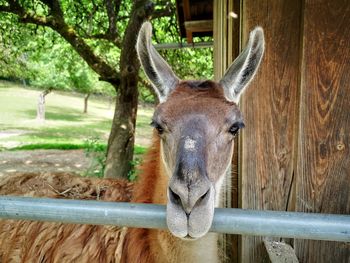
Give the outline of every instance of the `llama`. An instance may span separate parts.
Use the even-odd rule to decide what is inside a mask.
[[[131,202],[166,204],[168,230],[125,228],[98,226],[4,220],[0,222],[0,262],[146,262],[219,262],[217,241],[218,234],[208,233],[214,216],[214,208],[218,205],[221,187],[233,154],[233,140],[239,129],[244,127],[243,118],[237,104],[241,95],[255,74],[262,59],[264,48],[264,36],[261,28],[256,28],[251,32],[247,46],[229,68],[220,82],[207,81],[182,81],[175,75],[170,67],[151,44],[152,28],[150,22],[145,22],[141,27],[136,47],[144,71],[150,80],[158,96],[160,102],[151,121],[154,128],[153,143],[141,168],[140,180],[133,186]],[[130,190],[126,182],[113,182],[105,180],[97,181],[90,179],[92,184],[105,184],[117,189],[110,192],[123,192],[119,195],[111,194],[101,200],[116,201],[129,201]],[[14,184],[20,178],[8,179],[8,184]],[[55,184],[49,188],[57,188]]]

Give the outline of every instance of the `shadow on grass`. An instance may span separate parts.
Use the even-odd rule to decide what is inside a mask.
[[[107,105],[93,105],[94,108],[104,110],[114,110],[115,105],[113,104],[112,103],[112,107],[110,107],[106,104]],[[89,112],[89,109],[88,110]]]
[[[100,138],[110,131],[111,127],[111,120],[103,120],[101,121],[97,121],[89,124],[85,123],[80,126],[78,125],[68,125],[56,127],[45,127],[39,128],[41,129],[36,132],[31,135],[33,136],[27,135],[27,141],[30,141],[30,137],[33,137],[33,141],[43,140],[41,141],[50,140],[54,138],[58,141],[60,140],[65,141],[95,137],[99,137]]]
[[[61,121],[65,121],[76,122],[83,121],[86,116],[82,111],[76,110],[70,108],[68,109],[64,107],[55,107],[51,106],[46,108],[45,117],[46,120]],[[23,111],[28,117],[29,118],[36,118],[37,111],[34,109],[29,110]]]

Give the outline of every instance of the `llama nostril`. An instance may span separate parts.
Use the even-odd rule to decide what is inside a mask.
[[[201,204],[201,202],[203,202],[210,194],[210,188],[208,191],[203,194],[203,195],[199,197],[195,204],[195,206],[197,206]]]
[[[176,204],[181,204],[181,199],[179,195],[174,192],[170,187],[169,190],[169,196],[171,201]]]
[[[201,201],[206,198],[209,194],[209,190],[199,198],[199,201]]]

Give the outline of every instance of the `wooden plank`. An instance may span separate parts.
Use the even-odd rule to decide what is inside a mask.
[[[350,5],[348,0],[305,0],[303,49],[301,79],[301,97],[298,170],[296,190],[296,207],[298,211],[331,213],[350,214]],[[297,255],[301,262],[327,262],[350,263],[350,243],[295,240],[295,248]]]
[[[241,142],[241,155],[240,159],[241,167],[241,208],[279,210],[287,210],[293,179],[293,158],[295,154],[294,139],[297,126],[299,101],[298,96],[298,76],[299,70],[301,1],[245,0],[242,7],[242,45],[246,44],[250,31],[259,24],[264,28],[266,44],[265,54],[260,69],[250,87],[246,92],[241,101],[241,108],[245,118],[246,128],[242,131]],[[263,262],[267,257],[261,237],[254,237],[242,236],[241,247],[241,262]]]
[[[240,35],[240,26],[239,19],[228,15],[228,23],[227,36],[228,40],[227,45],[227,66],[228,68],[235,58],[239,55]],[[231,179],[231,207],[235,208],[239,208],[239,185],[238,162],[238,136],[235,138],[234,155],[232,162]],[[230,235],[228,238],[228,242],[231,243],[231,248],[229,256],[231,260],[230,259],[230,263],[239,263],[239,240],[240,236],[236,235]],[[240,0],[227,0],[228,4],[227,12],[230,13],[232,12],[238,15],[240,14]]]
[[[188,21],[192,20],[191,19],[190,7],[189,0],[183,0],[183,4],[184,20],[185,22]],[[193,43],[193,40],[192,31],[185,28],[186,32],[186,36],[188,44],[189,43]]]
[[[212,31],[213,29],[213,20],[198,20],[196,21],[187,21],[184,23],[185,25],[186,30],[189,30],[193,32],[205,32]]]
[[[214,11],[213,16],[214,24],[213,28],[214,48],[213,52],[214,54],[214,79],[215,81],[219,81],[223,75],[225,69],[226,63],[225,65],[226,58],[222,56],[225,54],[223,53],[226,47],[226,44],[224,43],[223,20],[223,16],[222,18],[224,0],[214,0],[214,5],[213,9]]]
[[[269,257],[271,263],[299,263],[299,262],[293,249],[290,245],[283,242],[273,241],[264,240],[264,244]]]

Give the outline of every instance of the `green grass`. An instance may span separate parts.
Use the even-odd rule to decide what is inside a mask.
[[[21,134],[9,137],[0,137],[0,148],[6,148],[15,146],[15,150],[50,149],[79,149],[86,148],[86,141],[97,137],[104,145],[107,142],[112,122],[114,109],[109,109],[109,103],[107,99],[89,99],[88,114],[83,114],[83,97],[80,95],[61,92],[53,92],[46,96],[46,119],[44,123],[41,123],[36,120],[36,113],[37,101],[40,91],[32,89],[25,89],[13,83],[0,81],[0,131],[19,131]],[[149,125],[153,111],[151,108],[139,108],[136,131],[136,142],[135,153],[138,154],[144,153],[152,133],[151,128]]]
[[[82,144],[77,144],[59,143],[55,144],[51,143],[42,143],[38,144],[28,144],[16,147],[10,149],[11,151],[24,150],[30,150],[45,149],[49,149],[68,150],[83,149],[87,148],[86,145]]]
[[[59,143],[56,144],[52,143],[42,143],[40,144],[28,144],[16,147],[10,149],[8,149],[12,151],[23,150],[28,150],[49,149],[68,150],[83,149],[88,149],[89,147],[86,143],[84,144],[79,144]],[[134,149],[134,153],[137,155],[141,155],[147,152],[147,148],[139,145],[135,145]],[[101,150],[102,151],[107,149],[107,144],[98,144],[98,146]]]

